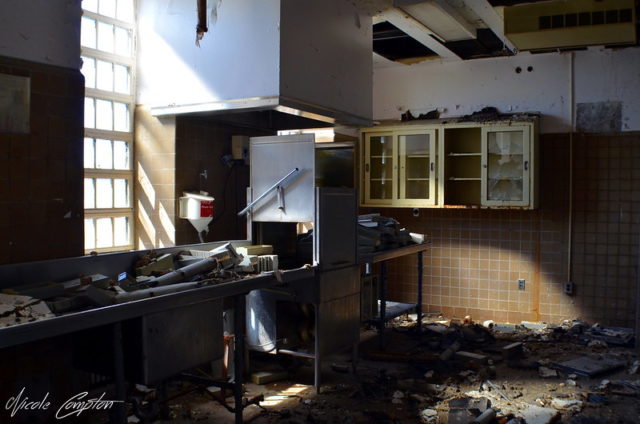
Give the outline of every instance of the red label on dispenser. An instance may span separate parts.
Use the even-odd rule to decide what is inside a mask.
[[[200,217],[203,218],[213,217],[213,201],[201,201],[200,213]]]

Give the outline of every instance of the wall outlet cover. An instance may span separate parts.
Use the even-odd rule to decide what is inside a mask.
[[[574,283],[572,282],[566,282],[564,283],[563,284],[563,289],[564,293],[569,295],[573,294],[574,288]]]
[[[524,279],[518,279],[518,289],[521,290],[525,290],[525,286],[526,280]]]

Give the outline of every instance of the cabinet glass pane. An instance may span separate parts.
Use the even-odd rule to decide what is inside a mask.
[[[487,174],[487,199],[498,201],[523,201],[524,154],[524,140],[522,131],[496,131],[487,133],[487,147],[488,151]]]
[[[403,180],[398,183],[404,184],[404,198],[409,199],[429,199],[430,162],[431,164],[430,151],[431,143],[430,134],[415,134],[413,135],[403,135],[399,136],[399,142],[401,147],[400,152],[405,155],[400,161],[404,160]],[[399,186],[401,194],[402,189]]]
[[[407,181],[405,188],[405,198],[410,199],[427,199],[429,196],[429,183],[428,179],[423,181]]]
[[[412,158],[408,157],[406,160],[406,178],[408,179],[421,178],[426,179],[430,178],[430,173],[429,164],[430,166],[429,158]]]
[[[381,157],[379,156],[391,157],[393,153],[393,142],[391,136],[370,136],[370,142],[371,156],[374,157]]]
[[[373,180],[391,180],[393,176],[392,174],[393,170],[393,162],[391,158],[371,158],[371,165],[370,178]]]
[[[375,181],[371,180],[370,183],[370,198],[375,199],[392,199],[393,193],[392,184],[392,180],[384,181]]]
[[[400,142],[406,146],[405,150],[407,156],[413,156],[417,155],[424,156],[428,156],[430,153],[430,134],[420,134],[418,135],[406,135],[400,136]]]

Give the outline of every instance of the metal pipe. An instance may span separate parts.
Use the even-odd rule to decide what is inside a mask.
[[[422,327],[422,309],[423,287],[423,250],[417,253],[418,259],[418,273],[417,280],[418,278],[417,297],[416,313],[417,317],[417,330],[420,334]]]
[[[254,205],[265,197],[272,191],[276,189],[287,180],[291,176],[300,172],[300,169],[296,167],[296,168],[292,169],[289,173],[275,183],[268,189],[254,200],[248,204],[245,208],[238,213],[238,216],[242,216],[252,209]]]
[[[204,37],[204,33],[208,31],[207,22],[207,0],[197,0],[197,9],[198,21],[196,29],[196,45],[199,46],[199,41]]]
[[[198,274],[204,273],[216,268],[219,262],[215,257],[209,257],[166,274],[156,278],[149,283],[159,286],[164,286],[185,281],[186,279]]]

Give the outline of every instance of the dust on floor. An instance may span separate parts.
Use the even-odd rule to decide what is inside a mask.
[[[247,384],[245,397],[250,398],[262,394],[265,399],[260,405],[246,407],[244,414],[245,422],[259,424],[287,423],[291,424],[378,423],[467,424],[476,421],[482,423],[537,424],[558,423],[581,424],[640,424],[640,365],[638,352],[632,348],[633,340],[625,329],[609,329],[577,321],[565,322],[560,327],[527,323],[523,325],[479,324],[438,319],[425,320],[421,332],[409,317],[392,321],[385,334],[385,348],[381,351],[375,331],[365,331],[354,375],[348,354],[327,358],[323,365],[321,394],[317,394],[313,386],[312,362],[278,363],[274,356],[260,357],[253,361],[254,371],[259,367],[289,371],[287,379],[263,385]],[[211,398],[210,394],[198,391],[170,401],[166,423],[233,423],[234,416]]]

